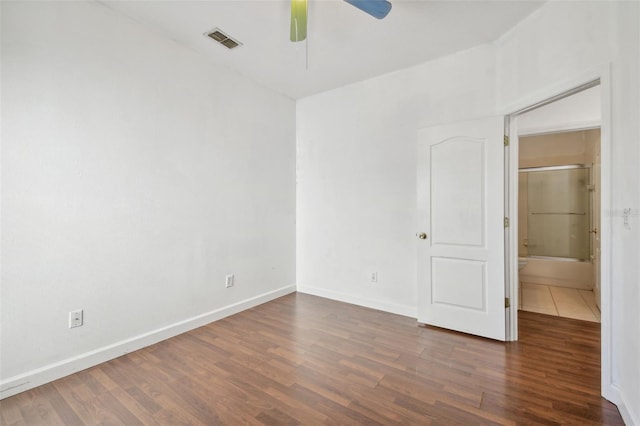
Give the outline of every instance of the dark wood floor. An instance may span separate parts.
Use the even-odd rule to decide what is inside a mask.
[[[546,424],[623,424],[616,407],[600,397],[599,324],[524,312],[520,313],[520,342],[502,343],[438,329],[418,327],[413,319],[301,294],[293,294],[21,394],[0,401],[2,425],[159,424],[167,425],[190,424],[268,424],[272,425],[355,424]]]

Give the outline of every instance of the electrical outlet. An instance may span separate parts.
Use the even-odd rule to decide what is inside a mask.
[[[232,274],[230,274],[225,277],[225,284],[226,288],[229,288],[234,286],[234,275]]]
[[[378,282],[378,273],[374,271],[370,273],[370,282],[374,283],[377,282]]]
[[[77,310],[69,312],[69,328],[73,328],[82,326],[83,324],[83,310],[81,309],[82,310]]]

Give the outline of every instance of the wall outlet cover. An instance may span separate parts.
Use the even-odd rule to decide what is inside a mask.
[[[73,328],[82,326],[83,324],[83,310],[81,309],[69,312],[69,328]]]
[[[234,285],[234,274],[230,274],[225,277],[225,287],[228,288],[233,287]]]

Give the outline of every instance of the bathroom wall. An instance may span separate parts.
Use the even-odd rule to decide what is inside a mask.
[[[572,131],[540,135],[522,136],[519,139],[519,168],[542,167],[546,166],[580,164],[591,164],[593,161],[594,143],[599,142],[600,136],[600,129],[591,129],[589,130]]]
[[[600,134],[600,129],[585,130],[519,137],[519,168],[582,164],[593,164],[594,160],[595,145],[599,146]],[[533,283],[585,289],[592,289],[594,285],[593,263],[589,262],[570,262],[547,259],[539,259],[529,258],[527,264],[520,272],[521,281]],[[527,177],[526,173],[521,173],[519,181],[518,206],[518,227],[519,257],[528,257],[528,249],[526,242],[528,238]]]

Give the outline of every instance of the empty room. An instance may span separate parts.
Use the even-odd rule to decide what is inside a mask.
[[[640,1],[490,0],[109,0],[47,1],[1,0],[0,125],[0,425],[354,424],[512,424],[640,425],[640,58]]]

